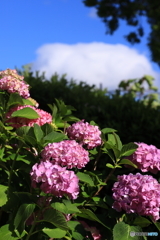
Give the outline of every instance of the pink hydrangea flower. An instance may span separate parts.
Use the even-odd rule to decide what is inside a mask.
[[[24,105],[26,106],[18,106],[11,108],[9,112],[6,115],[6,122],[8,122],[12,127],[17,128],[24,126],[34,126],[34,124],[38,124],[40,126],[44,125],[46,123],[50,123],[52,122],[52,118],[51,114],[48,113],[40,109],[38,109],[35,107],[28,105]],[[27,107],[32,108],[34,110],[35,110],[40,117],[36,119],[31,119],[19,117],[11,117],[11,116],[13,112]]]
[[[65,130],[70,139],[72,139],[78,141],[80,144],[85,145],[86,145],[88,149],[93,149],[93,148],[98,146],[101,145],[102,142],[101,137],[101,132],[98,127],[99,126],[94,126],[89,124],[88,122],[84,123],[84,120],[82,120],[78,122],[73,124]]]
[[[44,149],[41,154],[43,162],[44,161],[50,161],[54,164],[65,166],[69,169],[75,167],[79,169],[80,169],[86,165],[89,161],[89,153],[80,145],[74,140],[64,140],[64,141],[53,143],[49,143]]]
[[[160,170],[160,149],[159,149],[152,145],[148,145],[144,143],[135,143],[139,146],[138,147],[134,153],[130,156],[127,158],[129,159],[135,164],[136,164],[139,169],[143,172],[147,172],[149,171],[155,174]]]
[[[29,98],[30,94],[29,93],[29,85],[27,83],[23,81],[24,77],[22,76],[18,75],[16,70],[12,70],[8,69],[4,71],[0,71],[0,88],[1,90],[5,90],[10,93],[17,93],[24,98]]]
[[[79,186],[78,184],[79,180],[78,178],[73,171],[66,170],[65,166],[63,168],[57,165],[53,165],[51,162],[47,161],[45,162],[40,162],[40,164],[35,164],[32,168],[31,172],[30,172],[32,183],[32,187],[35,188],[39,186],[40,188],[43,192],[52,194],[58,197],[63,197],[61,196],[67,195],[69,198],[76,199],[79,193]]]
[[[135,175],[131,174],[127,175],[118,176],[118,182],[115,182],[112,190],[113,192],[113,198],[115,201],[112,207],[118,211],[122,211],[123,210],[127,212],[128,213],[136,213],[140,215],[148,216],[152,216],[154,221],[156,221],[160,218],[159,214],[160,208],[160,185],[157,180],[152,177],[153,176],[145,175],[141,175],[139,172]]]
[[[87,223],[83,221],[79,221],[84,227],[86,231],[87,231],[91,232],[91,234],[94,240],[101,240],[102,237],[99,231],[96,227],[92,227],[88,226],[88,224]],[[86,236],[87,238],[89,237],[87,236]]]
[[[15,78],[21,81],[25,78],[24,77],[19,75],[18,74],[16,70],[7,69],[3,71],[0,71],[0,77],[10,76]]]

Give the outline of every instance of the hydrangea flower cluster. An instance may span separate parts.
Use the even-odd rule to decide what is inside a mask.
[[[52,122],[52,118],[51,114],[48,113],[40,109],[38,109],[35,107],[29,105],[25,105],[23,106],[18,106],[11,108],[9,112],[6,115],[6,122],[8,122],[12,127],[17,128],[24,126],[29,126],[31,127],[35,125],[33,124],[39,124],[37,125],[41,126],[47,123],[51,123]],[[12,113],[16,111],[27,107],[32,108],[34,110],[35,110],[40,117],[36,119],[31,119],[20,117],[11,117]]]
[[[160,218],[159,214],[160,208],[160,185],[157,180],[152,177],[153,176],[146,175],[142,175],[138,173],[134,175],[130,173],[131,174],[127,175],[118,176],[118,182],[115,182],[112,190],[113,192],[113,198],[115,201],[112,207],[118,211],[124,210],[128,213],[136,213],[140,215],[148,216],[152,216],[153,220],[156,221]]]
[[[155,174],[160,170],[160,149],[158,149],[153,145],[148,145],[144,143],[135,143],[139,146],[138,147],[134,153],[130,156],[128,158],[135,164],[136,164],[139,169],[143,172],[147,172],[149,171]]]
[[[58,197],[62,197],[63,195],[67,195],[69,198],[76,199],[79,193],[79,186],[78,184],[79,180],[78,178],[73,171],[66,170],[66,168],[58,165],[54,165],[50,162],[49,161],[43,162],[43,161],[38,164],[37,163],[33,166],[30,174],[31,176],[32,183],[32,187],[35,188],[39,186],[42,191],[46,193],[50,193]]]
[[[101,145],[102,142],[101,137],[101,132],[98,127],[99,126],[95,126],[91,125],[87,122],[85,124],[84,120],[82,120],[78,122],[73,124],[65,130],[70,139],[72,139],[78,141],[80,144],[88,146],[87,147],[87,149],[93,149],[93,148],[98,146]]]
[[[8,69],[4,71],[0,71],[0,88],[1,90],[5,90],[10,93],[17,93],[24,98],[29,98],[30,94],[29,93],[29,85],[27,84],[23,81],[24,77],[19,75],[18,75],[16,70],[12,70]]]
[[[49,143],[44,149],[41,154],[43,162],[44,161],[50,161],[54,164],[60,165],[61,166],[65,166],[69,169],[76,167],[76,168],[80,169],[86,165],[89,161],[89,153],[80,145],[74,140],[64,140],[64,141],[53,143]]]

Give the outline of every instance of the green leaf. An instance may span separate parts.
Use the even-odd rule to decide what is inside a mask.
[[[35,146],[37,143],[35,138],[31,136],[26,135],[24,138],[26,142],[27,142],[33,146]]]
[[[29,105],[34,106],[35,105],[31,100],[27,99],[23,99],[23,105]]]
[[[7,196],[6,192],[8,188],[7,186],[1,185],[0,186],[0,207],[1,207],[6,204],[7,200]]]
[[[84,235],[82,235],[78,232],[72,232],[72,235],[75,240],[84,240]]]
[[[18,110],[14,112],[13,112],[11,116],[14,117],[20,117],[30,119],[36,119],[40,117],[36,111],[29,107],[25,107],[25,108]]]
[[[3,240],[15,240],[20,238],[16,235],[16,232],[15,234],[16,230],[15,232],[10,231],[9,226],[9,224],[5,225],[3,225],[0,229],[0,239]]]
[[[138,146],[134,143],[129,143],[125,145],[124,144],[121,151],[120,156],[129,156],[134,153]]]
[[[26,135],[31,127],[27,126],[23,126],[21,127],[17,129],[16,128],[16,133],[20,136]]]
[[[65,204],[63,203],[57,202],[55,202],[51,204],[52,207],[57,210],[63,213],[68,214],[68,210]]]
[[[17,93],[12,93],[12,95],[11,93],[8,101],[7,106],[10,107],[13,105],[23,105],[23,101],[21,96]]]
[[[44,135],[44,134],[40,126],[36,124],[34,124],[34,133],[38,143],[39,142],[40,142]]]
[[[56,142],[62,141],[62,140],[66,138],[65,134],[60,133],[53,131],[52,132],[45,136],[44,139],[46,141],[51,143]]]
[[[131,161],[127,159],[122,159],[119,163],[120,165],[123,164],[129,165],[135,167],[133,168],[137,168],[137,166]]]
[[[58,228],[53,229],[45,228],[41,230],[51,238],[62,238],[66,235],[66,231],[63,230]]]
[[[155,226],[156,226],[159,231],[160,231],[160,222],[153,222]]]
[[[118,148],[112,147],[112,149],[117,160],[118,157],[119,159],[120,154],[120,150],[116,149]]]
[[[80,172],[79,173],[78,171],[77,176],[80,180],[81,181],[86,183],[90,185],[90,186],[94,186],[94,183],[91,177],[87,174]]]
[[[148,219],[144,217],[139,216],[135,218],[137,219],[134,220],[134,224],[141,227],[146,227],[150,225],[151,223],[152,225],[152,222],[148,220]]]
[[[119,137],[116,133],[113,133],[115,140],[116,146],[118,149],[119,150],[123,149],[122,148],[122,143]]]
[[[4,154],[5,156],[4,152],[5,148],[1,148],[0,151],[0,160],[3,160]]]
[[[35,204],[22,204],[19,208],[16,215],[14,220],[14,224],[15,228],[19,230],[20,233],[23,232],[25,224],[25,222],[33,212],[35,208]]]
[[[131,226],[127,224],[124,223],[124,222],[120,222],[116,224],[113,229],[113,240],[139,240],[144,239],[140,236],[130,236],[133,234],[130,232],[142,232],[142,229],[140,227],[136,226]]]
[[[72,232],[72,237],[77,240],[84,240],[86,235],[86,230],[85,232],[84,228],[80,222],[76,221],[70,221],[69,220],[68,225]]]
[[[117,130],[110,128],[104,128],[101,130],[104,134],[116,132]]]
[[[109,168],[115,168],[112,164],[108,163],[105,165]]]
[[[90,220],[98,222],[105,227],[109,229],[95,214],[90,210],[88,209],[80,209],[80,210],[82,214],[83,215],[79,214],[76,215],[81,216]]]
[[[74,203],[70,203],[72,202],[69,200],[63,200],[63,202],[65,205],[67,209],[67,214],[75,213],[80,212],[80,211]]]
[[[44,217],[42,221],[50,222],[51,223],[58,228],[62,229],[63,230],[67,231],[68,229],[67,223],[65,218],[64,215],[55,209],[47,209],[44,213]]]
[[[93,154],[91,155],[96,155],[98,152],[96,148],[93,149],[88,151],[90,152],[89,153]]]

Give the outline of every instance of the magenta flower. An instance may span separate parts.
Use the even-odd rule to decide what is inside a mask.
[[[156,221],[160,218],[159,214],[160,208],[160,185],[157,180],[152,177],[153,176],[145,175],[141,175],[139,172],[135,175],[131,174],[127,175],[118,176],[118,182],[115,182],[112,190],[113,192],[113,198],[115,201],[112,207],[118,211],[122,211],[123,210],[127,212],[128,213],[136,213],[140,215],[148,216],[152,216],[154,221]]]
[[[160,170],[160,149],[159,149],[152,145],[148,145],[144,143],[135,143],[139,146],[138,147],[134,153],[130,156],[127,158],[129,159],[135,164],[136,164],[139,169],[143,172],[147,172],[149,171],[155,174]]]
[[[92,232],[91,233],[91,234],[94,240],[101,240],[102,237],[99,231],[96,227],[92,227],[88,226],[88,224],[87,223],[83,221],[79,221],[84,227],[86,231]],[[88,236],[85,237],[88,238]]]
[[[65,166],[63,168],[57,165],[53,165],[51,162],[47,161],[45,162],[40,162],[40,164],[35,164],[32,168],[31,172],[30,172],[32,183],[32,187],[35,188],[39,186],[40,188],[43,192],[52,194],[58,197],[61,197],[65,195],[72,199],[76,199],[79,193],[79,186],[78,184],[79,180],[78,178],[73,171],[66,170]]]
[[[99,126],[94,126],[89,124],[88,122],[84,123],[84,120],[82,120],[78,122],[73,124],[65,130],[70,139],[72,139],[78,141],[80,144],[85,145],[86,145],[88,149],[91,149],[100,145],[101,145],[102,142],[101,137],[101,132],[98,127]]]
[[[44,161],[50,161],[54,164],[65,166],[69,169],[76,167],[76,168],[80,169],[84,167],[89,161],[89,153],[80,145],[75,141],[73,140],[64,140],[64,141],[53,143],[49,143],[44,149],[41,154],[43,162]]]
[[[4,71],[0,71],[0,88],[1,90],[5,90],[10,93],[17,93],[24,98],[29,98],[30,94],[29,93],[29,85],[23,81],[24,77],[19,75],[18,75],[16,70],[12,70],[8,69]]]
[[[9,112],[6,115],[6,122],[10,124],[12,127],[17,128],[24,126],[34,126],[34,124],[39,124],[37,125],[41,126],[47,123],[51,123],[52,122],[52,118],[51,114],[48,113],[40,109],[38,109],[35,107],[28,105],[24,105],[26,106],[18,106],[11,108]],[[11,116],[13,112],[27,107],[29,107],[36,111],[37,113],[40,117],[36,119],[31,119],[19,117],[11,117]]]

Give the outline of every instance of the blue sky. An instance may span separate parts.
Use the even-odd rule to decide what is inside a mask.
[[[1,13],[0,17],[1,23],[1,29],[0,48],[1,60],[0,69],[12,68],[16,67],[21,68],[22,64],[33,63],[33,70],[38,70],[45,71],[48,77],[56,71],[60,74],[67,73],[68,77],[74,79],[87,81],[91,83],[99,84],[101,82],[105,85],[114,88],[115,84],[122,79],[117,78],[140,77],[144,73],[153,75],[159,80],[159,67],[151,61],[149,50],[146,45],[146,38],[144,37],[141,43],[133,46],[126,41],[123,36],[128,33],[129,28],[122,22],[119,30],[112,36],[105,34],[105,26],[101,19],[97,17],[94,9],[85,7],[81,0],[6,0],[1,2]],[[150,30],[143,18],[142,23],[145,27],[146,37]],[[111,62],[114,66],[107,67]],[[114,72],[118,72],[112,79]],[[109,84],[114,81],[114,85]],[[110,73],[109,69],[113,70]],[[138,66],[135,67],[136,62]],[[125,68],[129,65],[128,69]],[[88,64],[88,70],[86,66]],[[88,74],[92,72],[92,75]]]

